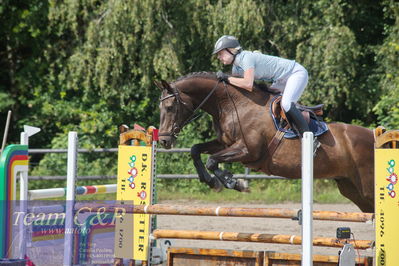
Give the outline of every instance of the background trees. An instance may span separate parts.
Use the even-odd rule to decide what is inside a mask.
[[[360,124],[371,127],[380,124],[393,128],[399,126],[399,4],[393,0],[364,0],[355,2],[346,0],[287,1],[265,0],[190,0],[186,1],[168,0],[142,0],[122,1],[76,0],[20,1],[2,0],[0,7],[0,128],[4,128],[7,109],[13,110],[13,119],[9,142],[17,142],[23,124],[30,124],[42,128],[43,132],[32,138],[32,147],[65,147],[66,134],[70,129],[79,131],[81,147],[115,147],[117,139],[117,126],[122,123],[138,122],[144,125],[158,125],[158,102],[159,92],[152,82],[158,79],[172,80],[181,75],[196,71],[215,71],[223,68],[210,54],[214,43],[220,35],[229,34],[237,36],[245,48],[297,60],[309,70],[310,82],[302,101],[307,104],[326,103],[326,120]],[[180,146],[189,146],[193,143],[211,137],[209,119],[203,118],[187,129]],[[105,172],[112,171],[113,160],[101,158],[107,162],[98,165],[99,171]],[[45,159],[41,162],[43,169],[51,169],[55,167],[50,161]],[[86,158],[93,162],[99,158]]]

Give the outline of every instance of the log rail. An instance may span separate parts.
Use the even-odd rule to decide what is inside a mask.
[[[298,219],[298,209],[270,208],[251,208],[229,207],[197,207],[181,205],[168,205],[164,204],[144,205],[138,205],[134,206],[130,205],[110,205],[90,203],[76,203],[75,208],[82,211],[88,211],[92,212],[103,211],[115,213],[116,212],[120,213],[122,210],[128,213],[163,215],[181,215],[204,216],[216,216],[239,217],[277,218],[281,218]],[[352,212],[320,211],[313,211],[313,219],[316,220],[335,221],[358,222],[371,223],[374,219],[374,214],[370,213]]]

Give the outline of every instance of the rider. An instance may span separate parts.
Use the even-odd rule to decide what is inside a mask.
[[[243,50],[238,40],[234,36],[224,35],[216,41],[212,55],[217,54],[217,58],[225,65],[233,64],[232,71],[233,77],[220,71],[217,74],[218,79],[252,92],[254,80],[264,80],[272,82],[271,88],[276,89],[283,93],[281,104],[291,125],[293,125],[302,138],[304,132],[309,131],[309,126],[299,110],[297,109],[295,104],[298,100],[306,87],[308,80],[308,72],[303,66],[293,60],[290,60],[274,56],[266,55],[259,52],[254,52]],[[315,137],[315,149],[320,145]]]

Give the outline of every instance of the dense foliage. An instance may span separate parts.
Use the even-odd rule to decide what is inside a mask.
[[[130,124],[137,122],[145,126],[159,124],[158,102],[159,92],[153,84],[153,80],[164,79],[170,81],[182,75],[196,71],[215,71],[223,68],[210,54],[214,43],[221,34],[237,35],[245,48],[297,60],[309,70],[310,82],[302,100],[306,104],[326,103],[326,120],[360,124],[370,127],[381,124],[391,128],[399,128],[399,3],[394,0],[367,0],[359,1],[337,0],[294,1],[258,0],[133,0],[129,1],[109,0],[47,0],[1,0],[0,5],[0,128],[4,128],[6,114],[9,109],[13,111],[9,142],[17,142],[23,123],[40,127],[42,132],[31,139],[31,147],[66,147],[66,133],[71,130],[78,130],[81,147],[115,147],[117,140],[117,126],[123,123]],[[98,157],[88,155],[82,158],[81,174],[115,174],[115,158],[105,155]],[[180,147],[187,147],[196,142],[212,138],[209,118],[205,117],[188,127],[181,138]],[[58,174],[63,171],[65,162],[50,155],[41,160],[41,166],[34,170],[38,174]],[[192,171],[176,161],[172,168],[185,172]],[[159,167],[159,171],[170,172],[172,167],[166,164]]]

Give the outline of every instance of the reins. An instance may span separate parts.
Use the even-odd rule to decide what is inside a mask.
[[[225,91],[228,96],[230,100],[233,104],[237,117],[238,122],[241,134],[242,134],[242,137],[244,141],[245,146],[246,146],[248,152],[248,147],[244,133],[242,129],[242,128],[239,116],[238,111],[236,107],[235,103],[232,97],[228,91],[227,87],[225,82],[223,81]]]
[[[160,132],[158,136],[170,136],[177,137],[178,134],[183,127],[193,121],[200,117],[203,114],[196,114],[199,109],[204,105],[213,94],[218,87],[220,81],[219,79],[213,88],[197,107],[193,110],[191,115],[180,125],[176,124],[176,120],[173,124],[172,130],[167,133]],[[248,146],[242,126],[237,108],[232,96],[228,91],[226,83],[223,80],[224,89],[229,98],[233,105],[237,118],[241,134],[245,145],[248,151]],[[164,97],[160,99],[161,102],[166,99],[173,97],[175,97],[178,104],[182,104],[187,107],[187,104],[180,98],[179,90],[175,87],[175,92]]]
[[[181,129],[182,128],[186,125],[199,118],[202,114],[196,114],[196,113],[208,100],[213,94],[217,88],[220,82],[219,79],[216,84],[210,92],[195,109],[191,111],[193,113],[180,125],[178,125],[175,120],[171,132],[165,133],[159,133],[159,136],[172,136],[176,138]],[[179,105],[182,104],[187,107],[187,105],[181,98],[179,92],[179,91],[176,87],[176,91],[172,94],[167,95],[159,100],[162,101],[171,97],[175,97]]]
[[[211,91],[197,107],[192,111],[192,115],[184,121],[181,127],[183,127],[189,123],[193,121],[202,115],[203,114],[195,114],[207,101],[213,94],[218,86],[220,82],[219,79],[218,81]]]

